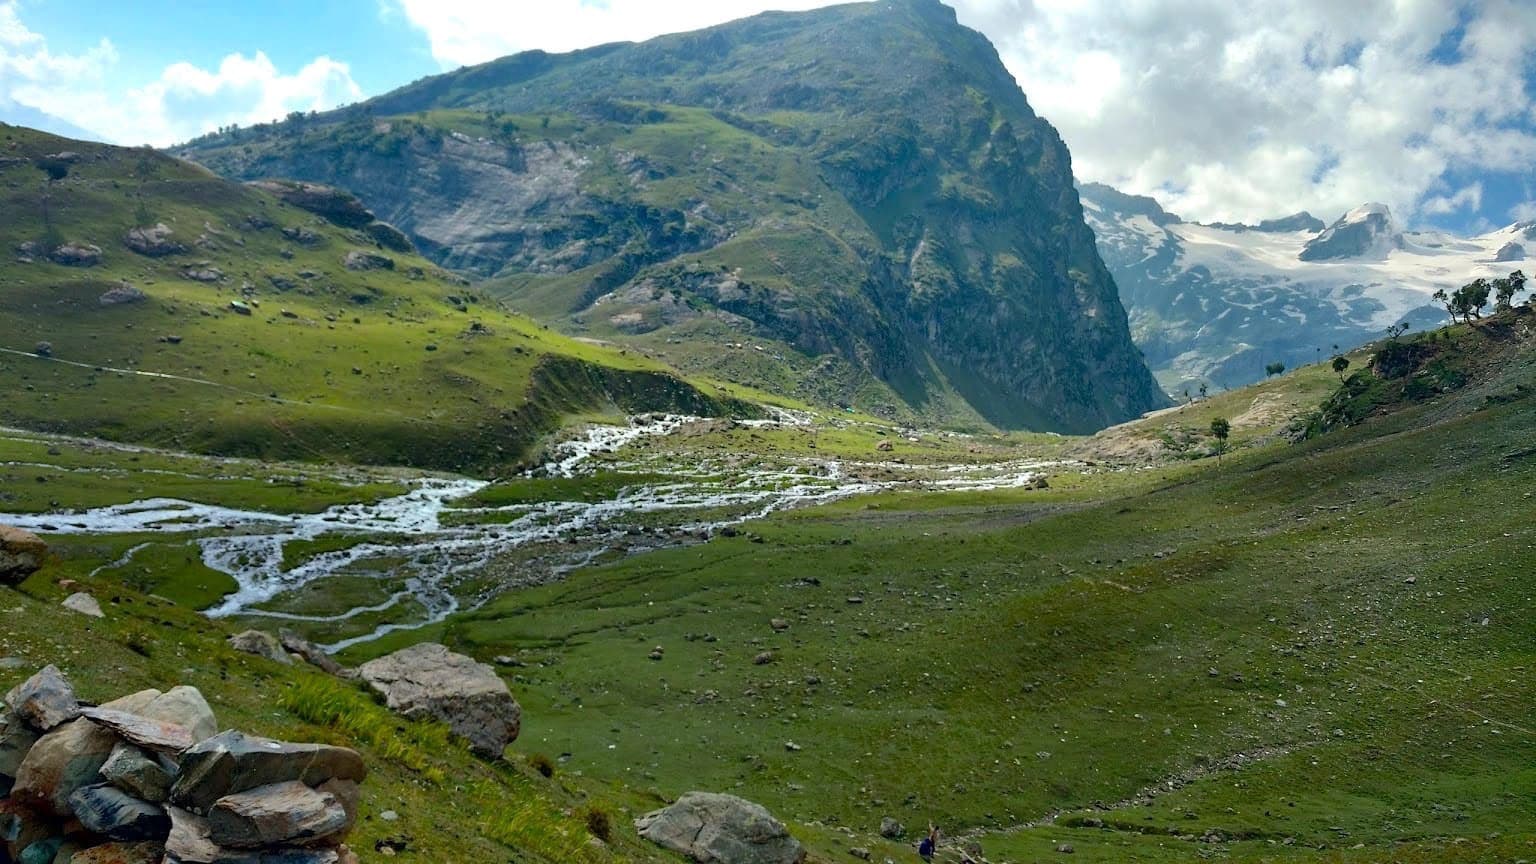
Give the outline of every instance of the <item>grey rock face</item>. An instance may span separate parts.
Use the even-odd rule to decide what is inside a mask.
[[[1382,205],[1367,205],[1344,216],[1304,245],[1298,257],[1302,262],[1357,257],[1379,253],[1396,242],[1394,226],[1389,211]]]
[[[84,787],[74,792],[69,799],[73,812],[87,830],[116,840],[127,841],[140,841],[164,838],[170,829],[170,821],[164,809],[158,805],[138,799],[110,785],[93,785]]]
[[[805,850],[764,807],[734,796],[690,791],[669,807],[644,815],[634,823],[641,836],[665,848],[689,857],[700,864],[797,864],[805,859]]]
[[[361,782],[368,774],[359,754],[349,749],[325,745],[285,743],[232,731],[227,731],[197,744],[182,755],[180,773],[172,789],[171,801],[182,808],[204,813],[220,798],[263,786],[295,780],[312,787],[333,779]]]
[[[37,732],[44,733],[80,715],[80,709],[72,687],[55,665],[50,664],[8,692],[5,697],[5,704],[19,717]]]
[[[47,553],[47,544],[33,533],[7,525],[0,525],[0,585],[13,585],[18,584],[40,568]]]
[[[439,720],[447,723],[454,733],[469,740],[475,753],[487,758],[499,758],[506,745],[516,739],[520,730],[521,709],[504,682],[492,667],[451,651],[439,644],[423,643],[374,660],[359,667],[358,674],[377,692],[385,698],[388,707],[409,718]]]
[[[1525,256],[1525,249],[1523,245],[1514,241],[1510,241],[1502,246],[1496,253],[1494,261],[1499,262],[1507,262],[1524,260]]]

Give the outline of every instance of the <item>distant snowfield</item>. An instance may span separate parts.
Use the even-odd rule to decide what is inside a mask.
[[[1130,316],[1133,333],[1158,378],[1170,389],[1205,380],[1230,388],[1261,379],[1269,362],[1279,361],[1294,367],[1379,337],[1387,327],[1406,320],[1418,328],[1444,321],[1444,313],[1430,297],[1439,289],[1453,289],[1476,278],[1496,278],[1527,265],[1526,252],[1536,254],[1536,223],[1519,223],[1473,237],[1399,230],[1386,206],[1366,203],[1326,226],[1304,213],[1261,228],[1184,222],[1148,198],[1128,196],[1098,184],[1084,184],[1080,190],[1086,218]]]

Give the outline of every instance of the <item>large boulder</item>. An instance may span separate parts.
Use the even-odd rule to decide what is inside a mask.
[[[284,665],[291,665],[292,660],[277,638],[268,632],[251,629],[234,635],[228,638],[228,643],[234,650],[262,657]]]
[[[521,709],[506,685],[492,667],[451,651],[441,644],[423,643],[371,661],[358,668],[357,672],[373,689],[384,697],[389,708],[410,719],[434,719],[446,722],[454,733],[469,740],[474,753],[487,758],[500,758],[506,745],[517,739],[520,729]]]
[[[82,716],[59,726],[43,735],[27,752],[17,769],[12,797],[67,819],[73,814],[69,799],[74,792],[97,781],[100,770],[119,742],[116,735]],[[161,693],[156,690],[144,690],[105,704],[103,708],[130,712],[142,711]]]
[[[204,815],[219,798],[269,785],[293,780],[314,788],[332,779],[360,782],[366,777],[366,768],[359,754],[350,749],[325,745],[285,743],[230,730],[201,742],[182,754],[179,775],[171,791],[171,801],[179,807]]]
[[[18,584],[40,568],[47,553],[48,545],[33,533],[7,525],[0,525],[0,584],[13,585]]]
[[[139,303],[147,301],[147,295],[141,290],[127,282],[117,282],[99,297],[98,303],[103,306],[115,306]]]
[[[119,841],[144,841],[164,838],[170,830],[170,821],[163,807],[134,797],[110,785],[90,785],[77,790],[70,797],[70,803],[76,817],[88,831]]]
[[[102,258],[102,251],[100,247],[91,244],[79,243],[66,243],[53,249],[49,254],[49,259],[55,263],[65,266],[82,267],[92,267],[98,265]]]
[[[210,840],[221,846],[237,848],[258,848],[275,845],[333,845],[342,839],[351,826],[348,812],[335,795],[291,781],[257,788],[221,798],[211,808],[207,816]]]
[[[690,791],[669,807],[644,815],[634,823],[641,836],[665,848],[686,856],[701,864],[798,864],[806,859],[805,849],[788,832],[785,826],[760,805],[729,795]]]
[[[150,257],[161,257],[174,254],[185,253],[186,247],[172,239],[173,230],[161,222],[155,225],[135,227],[129,230],[124,237],[124,243],[131,251]]]
[[[357,250],[352,250],[345,255],[342,262],[345,268],[352,271],[391,270],[395,269],[395,260],[389,257],[378,253]]]
[[[3,700],[13,713],[39,733],[44,733],[80,715],[80,708],[72,687],[55,665],[50,664],[8,692]]]

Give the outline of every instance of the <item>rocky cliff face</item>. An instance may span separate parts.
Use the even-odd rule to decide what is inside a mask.
[[[435,77],[338,113],[193,141],[184,152],[222,172],[247,178],[288,177],[348,187],[437,262],[487,277],[510,303],[580,333],[638,344],[679,365],[829,403],[852,404],[890,416],[1086,432],[1160,406],[1164,400],[1131,341],[1124,310],[1083,219],[1066,148],[1052,127],[1036,115],[984,36],[958,25],[951,9],[933,0],[888,0],[795,14],[773,13],[698,32],[556,56],[533,52]]]

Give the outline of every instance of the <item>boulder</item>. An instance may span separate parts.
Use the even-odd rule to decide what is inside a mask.
[[[91,847],[77,852],[68,860],[68,864],[160,864],[165,854],[163,842],[120,843],[114,842]]]
[[[361,758],[354,750],[319,744],[293,744],[247,735],[232,729],[198,743],[182,755],[179,775],[172,788],[171,801],[177,806],[204,814],[220,798],[263,786],[295,780],[313,788],[333,779],[361,782],[367,773]]]
[[[220,846],[211,839],[209,821],[197,815],[171,806],[168,810],[173,825],[166,841],[164,864],[338,864],[345,849],[325,848],[306,849],[298,848],[251,850],[238,850]]]
[[[279,629],[278,636],[283,649],[302,658],[306,662],[329,674],[341,677],[355,677],[355,673],[345,668],[320,647],[289,629]]]
[[[170,829],[169,818],[163,808],[158,805],[138,799],[110,785],[90,785],[77,790],[70,797],[69,802],[76,817],[87,830],[114,840],[127,841],[145,841],[165,838]]]
[[[65,818],[72,816],[69,798],[78,789],[96,782],[100,770],[118,743],[116,736],[88,719],[81,717],[63,724],[43,735],[26,753],[17,770],[12,797]],[[102,708],[126,711],[142,711],[161,693],[156,690],[145,690],[108,703]]]
[[[148,718],[182,726],[190,732],[194,741],[203,741],[219,732],[213,711],[197,688],[183,685],[159,695],[139,713]]]
[[[134,227],[127,232],[124,238],[124,244],[131,250],[139,254],[151,257],[159,257],[186,252],[185,246],[171,239],[173,234],[172,230],[161,222],[153,226]]]
[[[40,568],[47,553],[48,545],[33,533],[7,525],[0,525],[0,584],[9,585],[18,584]]]
[[[253,307],[244,301],[232,300],[229,304],[229,309],[237,314],[250,317],[253,313]]]
[[[264,631],[250,629],[229,637],[228,644],[235,650],[262,657],[284,665],[291,665],[292,661],[277,637]]]
[[[798,864],[806,859],[805,850],[764,807],[734,796],[690,791],[669,807],[644,815],[634,823],[641,836],[665,848],[688,857],[700,864]]]
[[[384,248],[401,253],[410,253],[415,251],[414,246],[408,237],[404,233],[394,226],[381,221],[377,221],[367,224],[363,229],[368,236]]]
[[[147,298],[145,292],[126,282],[118,282],[99,297],[99,304],[107,307],[144,302]]]
[[[159,804],[168,800],[172,776],[161,763],[139,748],[127,743],[120,743],[114,749],[100,769],[101,777],[118,788],[148,802]]]
[[[10,711],[0,712],[0,796],[9,795],[22,760],[38,739],[39,734],[18,716]]]
[[[89,594],[82,592],[77,592],[68,596],[61,604],[65,608],[90,617],[101,618],[105,617],[98,601]]]
[[[210,839],[220,846],[252,849],[276,845],[332,845],[342,839],[351,824],[346,810],[333,794],[317,790],[298,782],[291,781],[257,788],[221,798],[211,808],[207,817]]]
[[[885,838],[890,839],[901,839],[905,834],[905,828],[903,824],[894,818],[889,817],[885,817],[881,819],[880,831],[880,835]]]
[[[53,249],[48,256],[51,261],[64,266],[81,267],[92,267],[97,265],[101,262],[102,254],[101,248],[92,244],[72,243],[66,243]]]
[[[382,269],[393,270],[395,266],[395,261],[387,256],[376,253],[358,250],[352,250],[345,255],[342,262],[346,269],[354,271],[369,271]]]
[[[39,733],[47,732],[63,723],[76,718],[80,713],[78,701],[70,684],[56,666],[50,664],[8,692],[3,699],[12,712]]]
[[[356,671],[373,689],[384,697],[389,708],[410,719],[434,719],[446,722],[454,733],[469,740],[473,751],[482,757],[499,758],[506,745],[516,739],[520,731],[521,709],[506,685],[492,667],[451,651],[441,644],[423,643],[368,662]]]
[[[175,755],[192,747],[196,742],[191,732],[181,725],[154,719],[137,713],[101,708],[87,707],[80,710],[82,716],[108,729],[125,741],[149,750]]]

